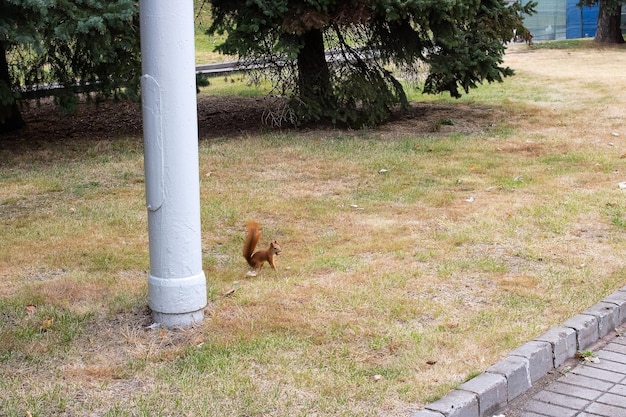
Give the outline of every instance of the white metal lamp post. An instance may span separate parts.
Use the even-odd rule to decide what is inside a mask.
[[[142,65],[141,77],[146,199],[148,215],[150,264],[148,283],[149,306],[152,310],[153,320],[165,327],[185,327],[202,320],[204,316],[203,310],[206,305],[206,280],[202,268],[196,92],[193,11],[193,0],[140,0],[140,18]]]

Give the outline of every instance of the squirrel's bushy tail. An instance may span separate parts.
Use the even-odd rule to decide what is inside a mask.
[[[259,223],[255,221],[248,221],[246,229],[246,234],[243,247],[243,255],[249,265],[254,267],[254,264],[250,261],[253,254],[257,244],[260,239],[261,235],[261,229]]]

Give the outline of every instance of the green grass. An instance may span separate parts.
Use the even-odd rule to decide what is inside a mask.
[[[216,51],[216,46],[223,42],[225,35],[207,35],[206,31],[209,27],[211,23],[211,17],[210,2],[203,0],[194,0],[194,9],[195,15],[194,19],[195,25],[195,38],[194,36],[196,55],[196,64],[206,64],[210,63],[234,60],[232,57],[225,56]]]
[[[234,95],[242,97],[258,97],[265,96],[270,92],[272,87],[268,81],[263,81],[258,85],[251,83],[249,79],[244,75],[239,73],[233,73],[226,76],[214,77],[209,79],[210,83],[208,86],[201,89],[201,95],[216,96],[230,96]]]
[[[532,46],[531,44],[531,49],[570,49],[575,50],[583,48],[595,47],[598,45],[594,43],[593,38],[587,38],[585,39],[576,39],[560,40],[541,42],[535,42]]]

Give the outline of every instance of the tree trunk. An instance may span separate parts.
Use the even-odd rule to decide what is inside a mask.
[[[16,101],[12,99],[5,101],[6,98],[1,96],[4,94],[11,95],[11,81],[9,75],[8,63],[5,46],[4,44],[0,43],[0,88],[7,90],[3,92],[0,91],[0,133],[7,132],[18,129],[24,125],[19,108]]]
[[[599,7],[598,22],[594,41],[600,43],[624,43],[624,39],[622,35],[620,26],[621,22],[621,3],[609,1],[599,1]]]
[[[330,72],[326,61],[323,37],[322,31],[316,29],[312,29],[302,35],[304,44],[297,57],[299,94],[302,101],[308,105],[317,104],[324,110],[328,106],[334,107],[333,102],[333,98],[332,87],[330,79]]]

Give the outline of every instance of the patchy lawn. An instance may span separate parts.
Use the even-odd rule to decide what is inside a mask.
[[[205,321],[193,329],[173,331],[146,328],[151,323],[146,300],[148,253],[139,106],[127,104],[82,107],[76,116],[60,116],[47,104],[24,111],[28,127],[18,134],[0,138],[0,416],[100,415],[104,416],[207,415],[250,416],[406,416],[498,361],[512,349],[589,306],[624,284],[626,261],[626,201],[618,183],[625,181],[626,127],[623,116],[626,86],[624,49],[535,50],[515,44],[505,60],[518,74],[502,84],[484,86],[459,101],[437,96],[415,104],[415,115],[364,132],[332,129],[279,130],[259,123],[275,100],[201,94],[199,101],[203,258],[210,299]],[[283,249],[276,272],[265,268],[257,278],[246,277],[247,265],[240,254],[246,220],[255,218],[265,226],[261,244],[277,238]]]

